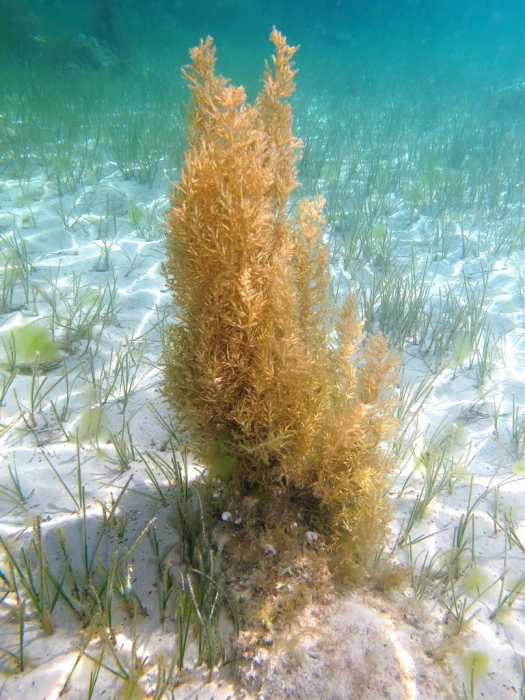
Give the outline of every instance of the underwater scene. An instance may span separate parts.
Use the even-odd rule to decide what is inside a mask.
[[[524,6],[522,0],[81,0],[0,0],[0,700],[109,699],[398,700],[525,700],[525,58],[523,47]]]

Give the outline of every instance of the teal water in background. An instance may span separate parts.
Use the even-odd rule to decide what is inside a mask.
[[[3,57],[10,56],[19,61],[37,61],[63,64],[68,61],[68,41],[78,33],[95,38],[102,46],[116,52],[118,62],[143,65],[154,59],[160,63],[170,61],[207,34],[212,34],[221,50],[233,45],[243,45],[244,53],[238,73],[231,78],[237,80],[252,67],[258,66],[257,55],[266,54],[265,43],[272,25],[276,25],[294,44],[301,43],[307,56],[314,50],[322,66],[330,57],[337,68],[343,55],[361,60],[374,56],[386,72],[422,67],[441,72],[445,69],[484,72],[490,81],[517,79],[524,67],[521,27],[525,18],[525,6],[518,0],[343,0],[287,2],[280,0],[168,0],[88,0],[72,3],[65,0],[0,0],[0,45]],[[335,77],[333,72],[324,79]]]
[[[522,142],[525,101],[516,89],[525,79],[525,61],[521,33],[525,18],[525,5],[519,1],[473,0],[440,2],[427,0],[297,2],[246,0],[99,1],[71,3],[54,0],[0,0],[0,107],[4,128],[13,117],[13,94],[26,94],[34,122],[47,123],[71,120],[80,129],[83,115],[89,120],[104,101],[108,121],[113,113],[145,111],[156,114],[153,128],[165,131],[160,148],[177,161],[175,151],[183,145],[178,138],[169,140],[173,125],[169,116],[186,99],[179,70],[188,59],[188,48],[210,33],[218,47],[218,71],[245,87],[252,98],[259,88],[263,59],[269,55],[268,35],[275,24],[293,45],[300,44],[297,100],[321,104],[335,133],[353,111],[391,113],[382,129],[393,129],[390,140],[399,142],[400,134],[415,122],[422,137],[447,122],[447,111],[463,111],[463,151],[473,151],[488,122],[503,130],[502,147],[506,146],[504,134],[517,145]],[[6,149],[34,151],[24,139],[14,144],[3,134],[0,167],[12,168],[5,155]],[[102,143],[107,145],[111,124],[100,124]],[[517,94],[499,97],[496,91],[513,88]]]

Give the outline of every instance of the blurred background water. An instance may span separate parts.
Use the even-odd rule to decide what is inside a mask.
[[[337,68],[342,69],[341,60],[361,62],[374,56],[376,69],[381,65],[386,73],[415,70],[417,80],[419,67],[441,74],[447,70],[464,72],[475,67],[491,79],[513,79],[523,68],[523,57],[520,51],[525,8],[520,0],[353,0],[314,1],[252,0],[98,0],[74,2],[51,0],[3,0],[0,4],[0,43],[4,60],[9,56],[25,61],[35,58],[45,62],[68,63],[75,48],[74,36],[80,33],[87,37],[93,37],[105,48],[114,51],[118,61],[146,65],[155,59],[161,66],[186,53],[187,45],[193,45],[202,36],[212,33],[221,49],[243,46],[244,56],[238,65],[239,75],[231,75],[234,80],[244,79],[243,72],[248,76],[250,67],[258,67],[258,55],[266,52],[266,42],[271,26],[275,23],[293,42],[304,45],[303,62],[316,55],[322,66],[335,61]]]
[[[451,206],[486,198],[486,188],[496,188],[495,200],[506,187],[500,171],[510,164],[521,171],[525,101],[525,56],[521,47],[525,5],[517,0],[368,0],[292,1],[274,0],[95,0],[74,3],[56,0],[0,0],[0,171],[4,176],[26,178],[42,167],[59,189],[76,189],[89,171],[97,172],[108,155],[125,176],[152,183],[161,169],[169,180],[176,176],[183,147],[183,103],[187,98],[180,76],[180,66],[188,62],[188,48],[210,33],[218,46],[218,71],[245,86],[251,98],[259,90],[262,60],[269,55],[268,35],[275,24],[293,44],[303,45],[296,59],[299,70],[295,107],[298,128],[307,146],[301,174],[305,192],[317,191],[320,172],[336,177],[337,163],[329,170],[330,151],[350,149],[357,134],[375,124],[375,134],[391,147],[403,145],[407,166],[420,170],[421,179],[437,168],[459,171],[468,164],[468,170],[452,177],[464,181]],[[399,173],[388,187],[399,196],[406,196],[415,173]],[[324,141],[324,164],[314,163],[308,148],[309,138]],[[421,194],[432,211],[433,183]],[[78,161],[83,158],[82,172],[61,174]],[[480,150],[490,154],[491,163],[481,162]],[[315,123],[309,125],[313,106],[316,112]]]

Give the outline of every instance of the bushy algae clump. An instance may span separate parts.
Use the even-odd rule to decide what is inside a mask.
[[[381,444],[393,429],[391,389],[397,375],[398,362],[380,335],[365,339],[350,296],[338,310],[332,307],[329,290],[329,249],[323,241],[323,198],[300,200],[293,214],[290,207],[301,143],[292,134],[292,113],[288,99],[294,90],[293,48],[275,28],[270,36],[276,50],[272,66],[266,65],[263,87],[254,104],[247,104],[245,92],[214,73],[215,51],[210,37],[191,51],[192,64],[183,71],[190,89],[188,148],[181,177],[171,197],[172,208],[168,216],[166,278],[174,296],[177,321],[169,328],[169,345],[165,353],[165,395],[187,433],[195,456],[224,482],[226,494],[235,494],[239,503],[255,492],[268,503],[253,523],[256,529],[290,530],[296,517],[321,534],[339,566],[360,563],[384,535],[389,513],[384,496],[390,461]],[[276,548],[267,542],[262,550],[272,553]],[[275,507],[276,498],[291,505]]]
[[[103,408],[99,406],[95,406],[82,412],[75,423],[70,434],[71,439],[90,442],[98,443],[100,439],[105,440],[108,438],[108,418],[106,413]]]
[[[34,323],[24,325],[19,325],[11,328],[7,336],[6,343],[15,354],[18,366],[33,366],[37,360],[40,368],[55,364],[60,361],[60,356],[58,344],[48,329],[44,326]]]

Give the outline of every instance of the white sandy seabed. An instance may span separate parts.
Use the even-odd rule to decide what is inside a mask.
[[[446,463],[453,467],[410,532],[415,589],[429,587],[420,601],[409,578],[396,592],[354,591],[324,607],[308,606],[285,636],[258,652],[244,681],[232,680],[230,664],[215,672],[209,683],[205,667],[195,665],[195,642],[191,636],[183,673],[172,697],[210,699],[246,697],[331,699],[342,698],[470,698],[473,662],[476,697],[511,700],[520,697],[525,653],[525,624],[520,579],[525,572],[525,484],[519,459],[525,446],[524,379],[523,297],[519,287],[525,255],[517,252],[507,260],[490,260],[482,256],[461,260],[459,237],[446,259],[434,260],[431,297],[467,278],[473,290],[488,278],[483,306],[495,340],[492,374],[480,391],[475,370],[466,358],[441,370],[422,405],[416,402],[409,413],[413,450],[403,452],[390,495],[393,503],[392,546],[405,530],[419,493],[429,488],[421,458],[436,432],[450,437]],[[80,336],[63,354],[69,377],[52,386],[64,372],[64,363],[47,373],[41,400],[31,412],[32,374],[17,374],[0,409],[0,534],[14,551],[28,542],[38,515],[49,564],[60,574],[65,566],[55,543],[57,530],[64,532],[74,566],[82,567],[82,532],[85,527],[89,544],[95,542],[104,503],[111,503],[131,478],[121,514],[125,528],[121,547],[134,540],[157,514],[156,531],[163,552],[177,545],[177,537],[144,469],[150,454],[169,461],[166,430],[153,408],[168,422],[170,417],[157,392],[163,378],[157,364],[161,353],[160,333],[170,299],[164,289],[160,212],[168,206],[164,181],[152,190],[109,172],[100,182],[59,200],[37,177],[22,189],[16,181],[0,182],[0,233],[10,238],[15,224],[34,266],[29,272],[29,304],[0,316],[0,332],[6,340],[13,326],[32,321],[50,328],[52,306],[39,291],[57,288],[55,325],[59,342],[67,332],[67,304],[77,287],[93,290],[83,308],[106,291],[105,305],[113,289],[117,311],[104,327],[98,322],[89,348]],[[3,653],[0,698],[56,699],[69,678],[64,697],[86,698],[95,665],[84,656],[70,675],[83,643],[82,625],[59,602],[53,614],[54,634],[45,636],[29,603],[25,610],[25,672],[6,673],[13,658]],[[133,587],[149,615],[135,617],[136,658],[145,663],[140,687],[152,696],[157,659],[170,659],[177,645],[174,623],[160,625],[152,548],[144,541],[127,564],[127,585]],[[399,208],[388,224],[394,229],[400,258],[426,261],[424,220]],[[74,437],[88,411],[100,404],[102,386],[104,419],[98,446],[81,439],[81,482],[85,490],[87,523],[78,511],[79,479],[76,439],[67,439],[54,416],[51,400],[62,415],[66,433]],[[433,560],[434,572],[444,565],[467,518],[460,576],[454,590],[439,594],[439,575],[416,573]],[[16,652],[20,632],[16,596],[4,590],[0,607],[0,648]],[[415,345],[405,349],[404,383],[415,391],[431,374],[432,358],[423,357]],[[123,612],[115,613],[115,653],[129,663],[133,626]],[[92,698],[128,697],[120,678],[102,668]],[[109,433],[132,441],[135,453],[123,471]],[[408,564],[407,536],[393,557]],[[453,635],[454,622],[462,616],[470,620],[459,635]],[[25,500],[17,503],[12,476],[16,474]],[[0,569],[10,575],[4,552],[0,553]],[[105,656],[105,662],[115,668],[115,660]],[[342,274],[334,261],[333,276]]]

